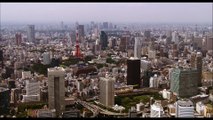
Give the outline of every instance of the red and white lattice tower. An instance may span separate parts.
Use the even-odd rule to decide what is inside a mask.
[[[76,49],[75,56],[77,57],[81,57],[80,49],[79,42],[79,37],[78,30],[76,30]]]

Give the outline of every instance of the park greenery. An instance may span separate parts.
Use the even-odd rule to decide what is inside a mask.
[[[137,104],[141,102],[145,104],[148,102],[149,102],[150,98],[151,97],[152,97],[156,100],[163,100],[162,96],[160,94],[156,93],[151,93],[148,95],[143,95],[137,96],[139,95],[125,96],[116,96],[115,99],[115,104],[121,105],[121,106],[125,107],[125,108],[124,112],[128,112],[128,111],[131,107],[136,105]]]
[[[18,114],[16,115],[18,119],[19,118],[26,118],[27,116],[27,111],[25,110],[29,109],[33,109],[31,110],[36,109],[41,109],[45,106],[43,105],[47,105],[47,103],[32,103],[34,104],[30,103],[32,104],[28,103],[22,103],[24,104],[20,104],[18,107]]]

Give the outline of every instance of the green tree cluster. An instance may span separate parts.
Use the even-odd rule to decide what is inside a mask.
[[[40,63],[37,63],[33,64],[33,65],[31,69],[32,72],[36,72],[40,74],[42,74],[46,76],[47,76],[47,68],[50,68],[52,66],[48,65],[44,65]]]
[[[116,61],[114,60],[110,57],[109,56],[106,60],[106,62],[112,64],[116,64]]]
[[[145,103],[149,102],[150,98],[150,96],[148,95],[144,95],[140,96],[132,96],[118,97],[120,96],[115,97],[115,104],[117,104],[125,107],[125,110],[123,111],[128,112],[128,110],[132,107],[130,106],[134,106],[140,102]]]

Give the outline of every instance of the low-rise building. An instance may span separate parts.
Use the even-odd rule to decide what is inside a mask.
[[[194,107],[192,101],[188,100],[179,100],[175,103],[176,109],[176,113],[175,117],[182,118],[194,118]]]
[[[161,117],[164,113],[162,105],[158,102],[156,102],[152,105],[151,106],[151,113],[150,117],[157,118],[157,117]]]
[[[175,116],[176,114],[176,109],[174,104],[169,104],[168,107],[168,112],[170,116]]]
[[[200,115],[204,115],[204,109],[205,105],[201,102],[197,102],[196,105],[196,110]]]

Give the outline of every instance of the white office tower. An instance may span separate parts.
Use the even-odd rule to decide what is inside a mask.
[[[100,101],[103,105],[111,107],[114,106],[114,82],[115,80],[113,78],[109,77],[100,77],[100,95],[99,97]]]
[[[158,78],[156,73],[153,77],[150,77],[150,87],[153,88],[153,87],[156,88],[158,87]]]
[[[32,81],[28,80],[26,82],[26,95],[35,95],[40,93],[40,87],[39,89],[40,85],[40,82],[35,80],[30,80]]]
[[[176,116],[174,117],[187,118],[193,118],[194,116],[194,107],[192,101],[188,100],[179,100],[175,103],[176,109]]]
[[[94,50],[95,54],[99,54],[100,50],[100,41],[101,40],[97,39],[96,39],[95,44],[94,48],[95,46]]]
[[[43,64],[46,65],[47,65],[51,63],[50,57],[50,53],[48,52],[44,52],[43,55]]]
[[[178,33],[175,31],[173,32],[172,33],[172,42],[175,42],[177,44],[179,41]]]
[[[174,32],[176,31],[172,32],[172,40],[170,41],[175,42],[176,32]]]
[[[48,105],[49,109],[54,109],[56,110],[56,114],[57,116],[61,114],[65,109],[65,70],[61,67],[57,67],[53,68],[48,68]]]
[[[150,116],[151,118],[155,118],[162,117],[162,116],[164,113],[162,105],[158,102],[156,102],[152,105],[151,106],[151,111]]]
[[[134,51],[134,56],[135,58],[139,58],[140,60],[141,56],[141,46],[142,38],[137,36],[136,38],[135,36],[135,40]]]
[[[22,103],[23,102],[27,102],[40,101],[40,82],[35,80],[26,80],[26,95],[23,95]]]
[[[27,28],[27,36],[28,42],[33,43],[35,42],[35,26],[33,25],[28,25]]]

